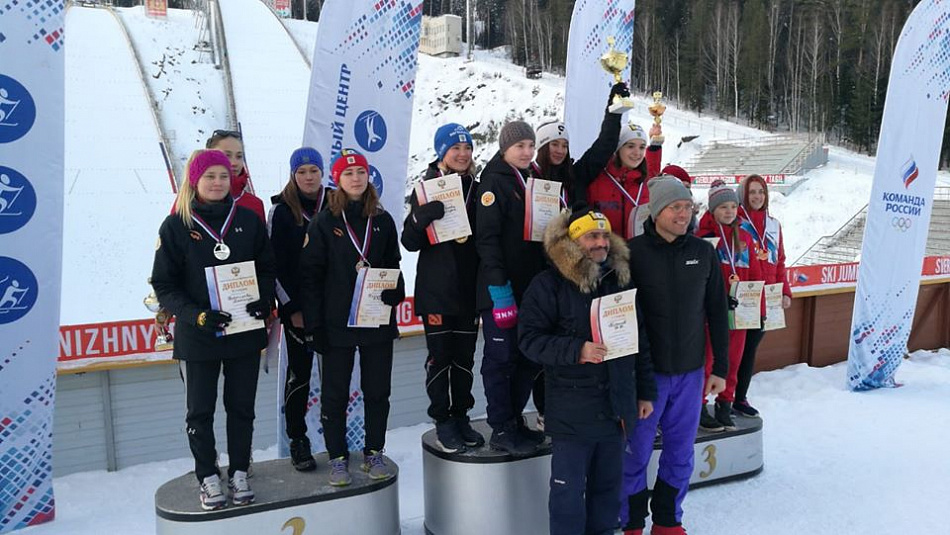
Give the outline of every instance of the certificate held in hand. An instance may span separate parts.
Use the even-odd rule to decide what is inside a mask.
[[[729,330],[759,329],[761,325],[761,303],[764,281],[739,281],[731,284],[730,295],[738,301],[736,308],[729,311]]]
[[[420,205],[435,201],[441,201],[444,206],[444,216],[440,219],[434,221],[425,228],[431,245],[454,240],[461,240],[472,235],[471,228],[466,207],[466,199],[463,194],[462,182],[459,174],[453,174],[418,182],[414,189]],[[476,188],[474,182],[470,188]]]
[[[781,329],[786,327],[785,311],[782,304],[783,298],[783,283],[765,285],[766,317],[763,327],[764,331]]]
[[[607,352],[603,359],[605,361],[638,353],[639,347],[639,335],[636,305],[636,288],[598,298],[593,300],[590,313],[593,342],[603,344],[607,347]]]
[[[205,272],[210,301],[211,309],[229,313],[232,317],[230,324],[217,336],[223,336],[258,329],[265,328],[264,321],[253,317],[246,310],[247,304],[261,299],[254,261],[246,261],[237,263],[206,267]]]
[[[542,242],[545,228],[560,212],[562,206],[561,191],[562,186],[560,182],[533,178],[526,181],[524,234],[523,239],[527,241]]]
[[[397,288],[400,270],[396,269],[361,268],[358,274],[350,309],[347,326],[357,328],[376,328],[390,323],[392,307],[382,302],[381,295],[383,290]]]

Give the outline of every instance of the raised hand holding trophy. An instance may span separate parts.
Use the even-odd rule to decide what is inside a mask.
[[[609,49],[600,59],[601,66],[609,73],[613,75],[615,83],[621,83],[623,80],[621,75],[626,69],[628,62],[628,54],[614,49],[615,37],[611,36],[607,38]],[[622,114],[633,108],[633,101],[629,98],[616,95],[612,103],[608,108],[611,113],[618,114]]]
[[[657,143],[664,143],[665,138],[661,133],[653,134],[653,131],[657,131],[661,132],[660,125],[662,122],[662,116],[665,112],[667,107],[661,102],[663,92],[657,91],[652,94],[654,102],[648,108],[649,112],[654,118],[655,127],[651,129],[651,141]]]

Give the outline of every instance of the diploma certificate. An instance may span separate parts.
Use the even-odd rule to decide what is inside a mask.
[[[766,319],[763,326],[763,330],[767,331],[781,329],[786,327],[785,316],[785,311],[782,305],[783,297],[783,283],[765,285],[766,315]]]
[[[730,295],[738,301],[736,309],[729,311],[729,326],[730,330],[757,329],[761,328],[761,316],[762,294],[764,285],[764,281],[741,281],[730,284]]]
[[[211,309],[226,312],[231,315],[231,323],[217,336],[223,336],[258,329],[266,327],[264,321],[255,318],[248,313],[246,309],[247,304],[261,299],[254,261],[236,263],[207,267],[205,269],[206,280],[209,293]]]
[[[453,174],[418,182],[414,189],[420,206],[436,200],[443,202],[445,211],[441,219],[435,220],[425,229],[431,245],[467,237],[473,235],[469,220],[460,175]],[[474,182],[471,187],[475,187]]]
[[[525,206],[524,241],[542,242],[544,231],[548,224],[552,220],[561,212],[561,182],[530,178],[526,185]]]
[[[639,345],[639,334],[636,307],[636,288],[598,298],[593,300],[590,313],[593,342],[607,345],[607,353],[604,357],[603,361],[638,353]]]
[[[383,290],[397,288],[400,270],[396,269],[361,268],[358,274],[350,309],[347,326],[357,328],[376,328],[390,323],[392,307],[382,302],[381,295]]]

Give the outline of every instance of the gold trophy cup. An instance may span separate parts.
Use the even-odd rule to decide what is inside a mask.
[[[609,73],[613,75],[615,83],[621,83],[623,80],[621,75],[626,69],[628,62],[628,54],[614,49],[615,37],[611,36],[607,38],[609,49],[600,59],[601,66]],[[617,114],[621,114],[633,108],[633,103],[632,99],[616,95],[612,103],[608,108],[611,113]]]
[[[143,301],[144,305],[149,311],[155,313],[155,326],[157,334],[155,346],[155,351],[166,351],[173,348],[173,336],[170,331],[169,324],[172,317],[165,308],[161,306],[153,289]],[[147,283],[151,284],[151,279],[149,278]]]
[[[652,93],[653,103],[648,108],[649,112],[654,118],[654,123],[659,126],[662,122],[662,116],[665,112],[667,107],[661,102],[663,92],[657,91]],[[655,136],[651,136],[651,141],[662,143],[665,139],[662,134]]]

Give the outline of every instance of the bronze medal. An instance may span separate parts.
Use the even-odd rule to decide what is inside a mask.
[[[740,279],[739,278],[736,274],[733,274],[729,276],[729,280],[731,284],[739,282]]]

